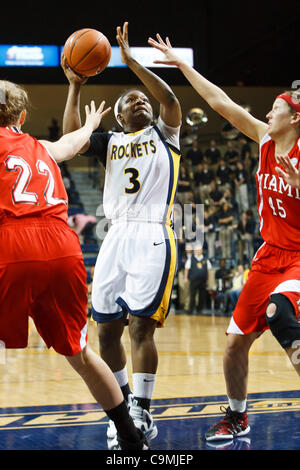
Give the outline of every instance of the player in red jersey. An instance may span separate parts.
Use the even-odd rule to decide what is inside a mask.
[[[260,221],[260,231],[264,242],[255,255],[251,265],[251,270],[238,302],[227,330],[227,344],[224,357],[224,371],[229,405],[224,418],[206,433],[206,440],[229,439],[247,434],[250,430],[246,408],[247,400],[248,357],[251,345],[268,327],[287,353],[299,376],[300,374],[299,346],[300,342],[300,251],[299,247],[300,233],[300,195],[298,170],[300,159],[300,93],[295,91],[286,92],[276,97],[271,110],[267,115],[267,123],[258,120],[236,103],[218,87],[206,79],[192,67],[183,62],[174,52],[168,38],[164,42],[158,34],[156,40],[149,38],[149,44],[163,52],[165,56],[163,60],[155,62],[177,66],[194,88],[209,105],[241,132],[260,145],[259,167],[256,175],[257,185],[257,202]],[[282,167],[284,161],[289,163]]]
[[[110,109],[104,110],[104,101],[96,111],[94,101],[86,109],[86,120],[83,127],[62,137],[56,142],[39,141],[20,130],[26,118],[27,93],[19,86],[7,81],[0,81],[0,272],[0,336],[1,346],[7,348],[26,348],[28,338],[28,316],[32,318],[39,333],[47,345],[66,357],[68,361],[84,380],[93,396],[115,423],[119,436],[118,448],[135,450],[149,447],[142,433],[136,429],[116,379],[106,363],[87,346],[87,298],[86,275],[79,239],[73,230],[67,226],[68,206],[67,196],[57,162],[73,158],[86,142]]]

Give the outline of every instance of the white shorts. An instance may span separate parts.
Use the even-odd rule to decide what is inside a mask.
[[[175,236],[172,228],[163,224],[131,221],[133,222],[117,222],[111,226],[102,244],[97,260],[94,273],[92,291],[92,315],[94,320],[98,322],[107,322],[119,319],[128,313],[132,315],[150,317],[157,321],[158,326],[162,327],[169,310],[171,295],[177,262],[177,250]]]

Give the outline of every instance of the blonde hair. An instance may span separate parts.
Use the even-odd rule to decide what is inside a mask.
[[[0,127],[7,127],[5,126],[16,124],[20,115],[23,110],[27,110],[29,106],[29,101],[27,92],[20,86],[11,82],[4,80],[0,80]]]

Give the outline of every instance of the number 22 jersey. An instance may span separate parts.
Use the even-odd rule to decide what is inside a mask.
[[[23,133],[17,128],[13,126],[9,127],[0,127],[0,224],[5,222],[7,218],[34,217],[53,217],[67,222],[67,212],[68,206],[67,195],[61,175],[60,169],[55,161],[49,154],[44,146],[35,138],[25,133]]]
[[[260,232],[263,240],[267,243],[282,249],[300,251],[300,189],[294,188],[290,185],[276,172],[275,167],[278,166],[275,156],[275,143],[267,133],[260,143],[260,154],[259,165],[256,176],[257,184],[257,203],[260,222]],[[292,164],[298,168],[300,160],[300,138],[298,138],[288,155],[291,160]]]

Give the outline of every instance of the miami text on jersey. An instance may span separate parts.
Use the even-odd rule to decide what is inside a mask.
[[[274,174],[273,175],[266,173],[258,174],[258,181],[261,188],[272,191],[277,192],[280,194],[285,194],[289,197],[294,198],[300,200],[300,190],[297,188],[292,188],[290,184],[286,183],[283,178],[278,176]]]

